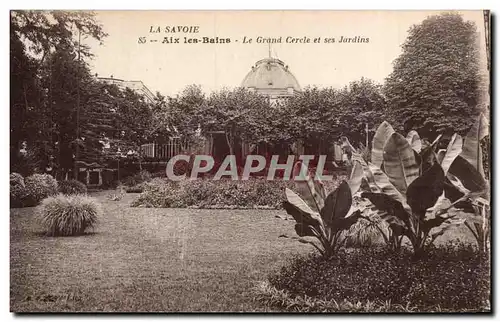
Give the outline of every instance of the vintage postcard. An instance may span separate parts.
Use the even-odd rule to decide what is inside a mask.
[[[418,313],[491,312],[490,140],[490,11],[49,11],[19,10],[10,12],[10,311],[16,312],[258,312],[336,313],[351,312]]]

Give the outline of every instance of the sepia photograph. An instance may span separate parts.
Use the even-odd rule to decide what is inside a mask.
[[[492,313],[491,244],[491,110],[491,15],[489,10],[439,11],[217,10],[10,10],[10,128],[9,137],[10,209],[9,236],[10,313],[256,313]]]

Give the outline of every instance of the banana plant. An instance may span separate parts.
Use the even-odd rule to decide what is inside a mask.
[[[486,177],[483,168],[483,159],[482,154],[481,141],[488,136],[488,126],[487,121],[484,115],[480,114],[476,122],[471,128],[466,136],[460,153],[452,163],[447,162],[443,159],[442,163],[449,164],[447,176],[449,180],[445,188],[450,200],[454,201],[465,196],[470,196],[467,200],[461,203],[459,215],[466,220],[465,225],[470,231],[476,240],[479,248],[483,252],[487,252],[490,233],[490,212],[489,181]],[[438,151],[438,159],[443,158],[442,156],[447,154],[443,151]]]
[[[416,132],[410,132],[406,138],[395,131],[389,123],[383,122],[376,131],[372,146],[372,162],[367,164],[364,169],[366,183],[363,187],[369,187],[360,195],[371,201],[375,209],[379,210],[383,219],[388,223],[391,235],[390,239],[396,249],[400,247],[405,236],[410,242],[415,254],[421,254],[441,235],[448,229],[454,226],[462,224],[464,220],[458,217],[451,211],[456,204],[467,199],[465,195],[452,202],[447,199],[444,192],[445,180],[445,172],[434,151],[439,138],[431,144],[423,144]],[[455,135],[456,139],[451,141],[442,159],[451,164],[460,152],[461,140]]]
[[[324,186],[319,178],[315,178],[300,161],[295,164],[293,171],[296,192],[286,188],[285,192],[287,200],[283,202],[283,207],[295,220],[295,231],[300,238],[294,238],[301,242],[310,244],[316,248],[321,255],[329,257],[335,255],[344,244],[347,237],[343,232],[351,227],[361,216],[361,212],[352,207],[352,196],[360,189],[361,181],[363,174],[361,166],[356,161],[348,181],[344,181],[333,191],[327,195]],[[316,242],[308,240],[302,237],[316,237]]]

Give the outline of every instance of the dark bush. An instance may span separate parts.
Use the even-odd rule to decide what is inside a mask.
[[[66,195],[81,194],[85,194],[87,193],[87,189],[86,185],[79,181],[73,179],[71,180],[66,180],[59,182],[59,192]]]
[[[24,178],[18,173],[11,173],[10,176],[10,207],[22,207],[24,198],[26,197],[28,192],[26,190]]]
[[[345,251],[334,258],[328,259],[314,256],[297,258],[289,265],[282,268],[281,272],[270,277],[270,284],[279,290],[285,291],[292,296],[308,296],[327,301],[334,301],[364,302],[369,301],[388,302],[397,305],[417,307],[421,310],[463,311],[467,310],[482,311],[489,310],[490,292],[490,284],[489,261],[471,246],[462,244],[454,245],[450,243],[445,246],[433,248],[423,257],[417,259],[408,251],[398,255],[383,248],[375,248],[353,249]]]
[[[99,210],[99,206],[95,199],[85,195],[72,195],[66,196],[61,194],[57,196],[47,198],[42,201],[40,213],[40,221],[45,230],[46,234],[50,236],[72,236],[81,235],[89,228],[93,228],[96,224]]]
[[[58,183],[51,175],[47,174],[34,174],[26,178],[25,177],[26,197],[22,200],[23,206],[34,206],[38,205],[41,200],[50,196],[56,195],[58,192]]]

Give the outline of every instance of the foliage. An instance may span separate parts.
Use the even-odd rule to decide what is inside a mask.
[[[206,133],[214,131],[223,131],[229,151],[230,155],[236,155],[235,151],[237,146],[241,144],[242,140],[248,143],[257,143],[263,141],[268,141],[273,129],[271,119],[268,115],[273,112],[269,107],[269,102],[266,97],[243,88],[237,88],[233,90],[224,89],[211,93],[206,102],[206,104],[200,112],[200,119],[204,120],[200,124],[202,133]]]
[[[265,281],[260,283],[254,288],[255,298],[260,302],[277,309],[281,312],[317,313],[318,312],[326,313],[337,312],[364,312],[368,313],[389,312],[415,312],[415,307],[399,305],[395,305],[388,301],[370,301],[360,302],[362,301],[353,302],[346,300],[339,301],[333,300],[325,300],[319,299],[305,295],[301,296],[292,296],[286,291],[278,289]],[[439,307],[438,308],[426,309],[425,312],[434,311],[442,311]]]
[[[48,198],[42,201],[39,217],[41,223],[44,228],[47,235],[52,236],[75,236],[84,234],[88,228],[94,228],[96,225],[100,209],[98,204],[95,199],[84,195],[72,195],[66,196],[61,194],[56,196]]]
[[[279,273],[270,276],[269,280],[271,285],[281,292],[285,292],[291,298],[298,297],[309,298],[314,302],[325,301],[331,304],[336,302],[365,303],[376,303],[380,306],[385,303],[390,303],[392,307],[412,308],[417,311],[489,311],[490,295],[490,284],[489,261],[469,245],[449,243],[445,246],[432,248],[421,260],[416,261],[410,252],[406,251],[400,254],[396,254],[385,248],[364,248],[345,251],[333,258],[313,256],[296,258],[288,265],[283,267]]]
[[[130,187],[126,187],[125,190],[126,193],[141,193],[145,190],[144,189],[142,184],[138,184],[138,185]]]
[[[471,125],[470,120],[479,113],[476,107],[478,103],[480,90],[488,90],[480,87],[478,42],[475,23],[468,21],[464,21],[461,15],[453,13],[446,13],[429,17],[421,23],[410,28],[408,37],[402,47],[402,53],[394,62],[393,71],[386,81],[384,93],[387,98],[389,111],[387,115],[398,130],[408,132],[413,129],[417,131],[425,138],[435,137],[439,133],[457,133],[464,135]]]
[[[26,190],[24,178],[20,174],[16,173],[11,173],[10,176],[10,207],[18,207],[22,206],[22,202],[24,198],[25,198],[27,194],[27,190]]]
[[[67,113],[75,104],[76,88],[74,80],[80,77],[85,68],[73,68],[71,73],[67,72],[68,62],[76,60],[76,51],[83,57],[91,57],[89,47],[76,41],[79,35],[96,39],[100,41],[106,36],[92,12],[85,12],[20,10],[11,12],[10,19],[11,59],[11,134],[10,139],[11,163],[16,164],[21,157],[20,152],[25,143],[28,151],[33,150],[38,154],[39,167],[38,171],[43,172],[48,167],[59,166],[65,164],[65,160],[60,160],[56,155],[64,157],[65,153],[54,151],[57,149],[64,150],[72,139],[65,137],[67,126],[60,130],[57,125],[66,124],[71,121]],[[52,105],[60,106],[52,112]],[[61,102],[66,99],[64,109]],[[66,114],[60,113],[66,110]],[[58,145],[54,144],[59,141]]]
[[[299,161],[295,165],[293,171],[293,176],[296,189],[300,195],[287,188],[285,190],[287,201],[283,202],[283,208],[296,220],[295,231],[299,237],[303,237],[307,236],[314,237],[319,241],[319,246],[312,241],[301,238],[297,238],[301,242],[310,244],[318,250],[320,254],[327,257],[332,256],[344,245],[347,237],[343,235],[343,231],[349,229],[362,216],[359,210],[351,211],[352,199],[352,195],[358,191],[360,187],[362,174],[361,167],[355,167],[352,172],[349,182],[343,181],[334,191],[327,195],[324,186],[319,178],[313,178],[312,174],[303,163]]]
[[[382,234],[388,235],[387,229],[388,231],[387,224],[378,216],[377,212],[369,215],[368,219],[362,218],[350,227],[350,229],[345,232],[346,240],[345,247],[373,247],[384,243],[384,239]]]
[[[23,201],[23,206],[35,206],[42,200],[50,196],[56,195],[58,192],[58,183],[51,175],[47,174],[34,174],[26,178],[25,177],[26,196]]]
[[[128,177],[124,180],[124,184],[129,187],[133,187],[142,184],[142,183],[150,181],[152,178],[151,174],[146,170],[143,170],[138,173],[132,176]]]
[[[231,180],[221,180],[215,181],[208,179],[173,181],[157,178],[143,185],[144,192],[135,199],[131,206],[140,207],[167,208],[184,208],[188,207],[209,209],[213,208],[250,209],[258,208],[267,209],[281,209],[284,197],[283,190],[287,187],[292,187],[293,183],[280,180],[269,181],[262,178],[252,178],[248,180],[233,181]],[[336,178],[327,184],[337,186],[341,178]]]
[[[484,162],[482,153],[483,149],[482,143],[489,137],[489,131],[486,119],[481,113],[465,138],[460,154],[449,166],[449,171],[447,177],[447,184],[444,189],[451,201],[467,198],[460,205],[462,212],[458,215],[466,220],[465,225],[471,232],[476,239],[479,247],[484,252],[488,252],[489,248],[490,230],[490,199],[489,184],[483,168]]]
[[[437,140],[431,145],[424,147],[417,133],[413,131],[406,138],[395,132],[389,123],[383,122],[378,128],[373,140],[372,155],[372,162],[364,165],[365,182],[365,191],[360,196],[369,199],[376,209],[381,212],[381,216],[389,225],[389,235],[385,236],[393,249],[399,250],[403,237],[407,237],[413,248],[414,253],[419,255],[441,235],[452,226],[462,224],[464,220],[456,217],[451,211],[457,203],[465,200],[466,196],[459,198],[452,203],[445,196],[445,183],[448,170],[460,152],[462,139],[459,135],[454,135],[439,161],[434,151]]]
[[[79,181],[75,180],[71,179],[73,180],[66,180],[59,182],[58,187],[59,185],[59,192],[65,195],[81,194],[85,194],[87,193],[87,189],[86,185]]]

